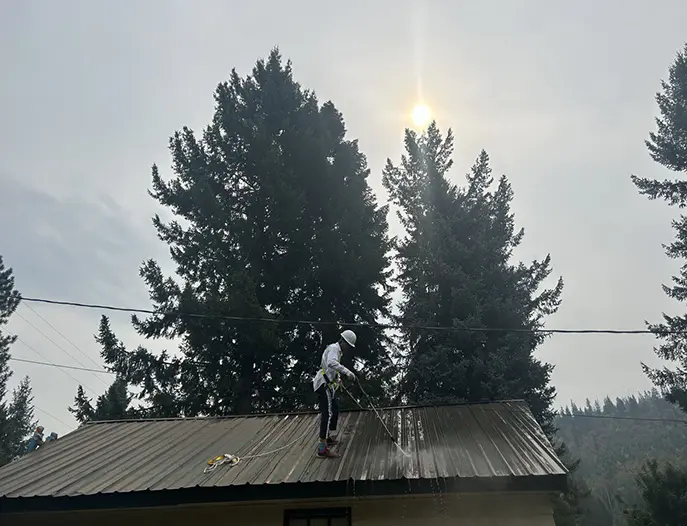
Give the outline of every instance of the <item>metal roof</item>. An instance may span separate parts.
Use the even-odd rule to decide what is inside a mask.
[[[564,478],[567,472],[524,402],[513,402],[382,409],[378,412],[409,456],[404,456],[389,438],[373,411],[347,411],[340,415],[338,452],[342,455],[338,460],[316,458],[315,454],[319,416],[315,413],[240,416],[223,418],[163,419],[92,422],[0,469],[0,500],[36,497],[67,497],[194,488],[290,485],[294,483],[349,483],[364,482],[464,479],[487,479]],[[222,465],[209,474],[204,474],[208,459],[225,453],[237,455],[243,459],[235,466]]]

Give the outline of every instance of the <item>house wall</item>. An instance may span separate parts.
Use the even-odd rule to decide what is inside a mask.
[[[225,525],[238,526],[282,526],[284,509],[318,508],[330,506],[350,506],[352,510],[352,526],[554,526],[550,496],[541,494],[495,494],[491,495],[471,495],[413,496],[378,498],[352,498],[333,501],[297,501],[274,503],[240,504],[220,504],[201,506],[182,506],[170,508],[72,512],[7,515],[0,517],[1,526],[56,526],[60,525],[79,526],[158,526],[206,526]]]

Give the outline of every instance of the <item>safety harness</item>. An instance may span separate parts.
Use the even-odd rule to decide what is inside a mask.
[[[339,374],[338,383],[334,382],[329,379],[327,375],[324,367],[322,367],[321,370],[323,378],[327,387],[331,387],[332,391],[332,392],[336,391],[341,383],[341,377]],[[341,356],[341,352],[339,350],[338,359],[340,360]]]
[[[339,380],[338,383],[330,380],[329,379],[326,373],[324,368],[321,369],[321,370],[325,384],[327,387],[331,387],[332,391],[336,391],[341,383],[341,379],[339,376]]]

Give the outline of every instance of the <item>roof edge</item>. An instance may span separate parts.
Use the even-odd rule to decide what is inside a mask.
[[[0,515],[17,513],[75,511],[166,507],[191,504],[205,504],[310,499],[326,499],[404,495],[412,494],[423,495],[438,493],[493,493],[514,492],[559,493],[567,490],[567,474],[520,477],[511,476],[466,478],[460,477],[429,479],[410,479],[404,478],[393,480],[359,481],[347,480],[332,482],[284,483],[272,485],[257,485],[200,487],[166,490],[54,497],[44,496],[11,498],[5,497],[0,498]]]
[[[220,416],[176,417],[146,418],[134,419],[136,418],[113,420],[102,420],[86,421],[80,426],[121,423],[133,423],[169,421],[208,420],[227,420],[231,419],[276,416],[296,416],[320,414],[315,410],[308,411],[276,412],[255,413]],[[432,404],[422,404],[379,407],[375,408],[379,411],[388,411],[406,409],[415,409],[466,406],[500,405],[509,404],[524,404],[527,402],[522,399],[511,399],[507,400],[488,400],[472,402],[463,402]],[[357,409],[352,409],[342,410],[341,413],[356,413],[374,410],[370,408],[365,410]]]

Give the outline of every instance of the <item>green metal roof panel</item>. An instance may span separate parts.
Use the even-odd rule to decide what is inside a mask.
[[[432,407],[407,407],[380,410],[381,417],[409,456],[403,455],[390,439],[374,413],[369,411],[354,411],[341,413],[338,451],[341,459],[322,459],[315,457],[319,415],[313,413],[232,417],[115,421],[90,423],[0,469],[0,497],[10,499],[40,496],[47,497],[74,496],[211,487],[254,486],[317,482],[509,477],[523,478],[567,474],[566,470],[525,404],[519,401]],[[238,466],[221,465],[209,474],[203,473],[208,459],[226,453],[241,457]]]

